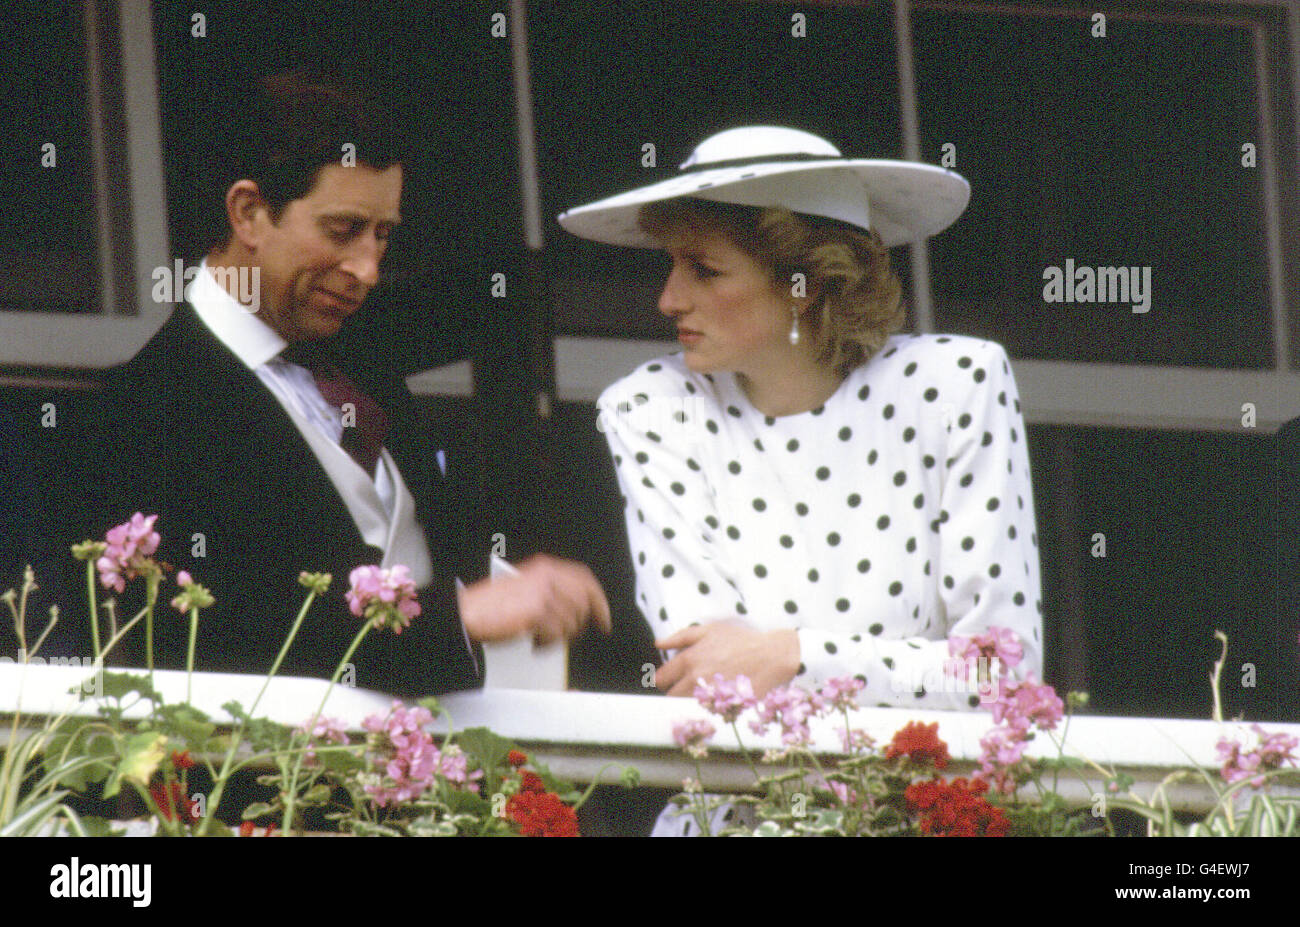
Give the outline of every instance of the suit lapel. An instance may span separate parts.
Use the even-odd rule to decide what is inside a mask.
[[[290,417],[264,383],[204,326],[190,306],[182,304],[167,325],[176,327],[159,347],[187,359],[178,365],[172,356],[163,368],[173,374],[173,394],[191,404],[191,410],[182,410],[177,419],[197,424],[198,436],[206,442],[215,474],[228,473],[231,494],[251,496],[257,504],[252,510],[268,521],[301,522],[301,529],[322,532],[315,542],[329,537],[331,546],[350,548],[365,546],[340,494]]]

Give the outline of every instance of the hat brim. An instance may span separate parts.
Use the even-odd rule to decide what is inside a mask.
[[[637,227],[639,208],[649,203],[684,197],[755,206],[785,206],[793,211],[822,216],[834,211],[817,206],[801,209],[797,195],[792,199],[791,186],[806,186],[820,174],[832,172],[855,187],[859,184],[869,206],[869,223],[888,247],[932,236],[953,224],[967,206],[970,194],[969,182],[956,173],[936,166],[915,162],[878,159],[849,160],[836,158],[823,161],[779,162],[693,171],[568,210],[557,217],[560,225],[574,235],[603,243],[636,247],[660,247],[659,243]],[[844,214],[831,216],[860,225],[851,206]]]

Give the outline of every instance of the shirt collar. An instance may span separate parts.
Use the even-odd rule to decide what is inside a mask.
[[[250,370],[255,370],[279,355],[288,344],[276,331],[238,302],[220,285],[204,257],[198,273],[185,289],[185,299],[193,308],[205,326]]]

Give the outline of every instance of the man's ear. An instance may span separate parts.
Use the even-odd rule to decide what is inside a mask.
[[[255,250],[262,240],[264,224],[269,221],[269,208],[262,196],[256,182],[249,179],[241,179],[232,184],[227,191],[225,200],[228,220],[231,230],[232,238],[249,250]]]

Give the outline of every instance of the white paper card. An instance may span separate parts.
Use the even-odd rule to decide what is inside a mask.
[[[485,661],[484,689],[514,689],[560,691],[567,689],[567,670],[568,648],[567,642],[561,641],[544,646],[536,646],[529,634],[523,634],[510,640],[482,643]],[[490,575],[493,579],[518,573],[513,566],[493,555],[490,559]]]

